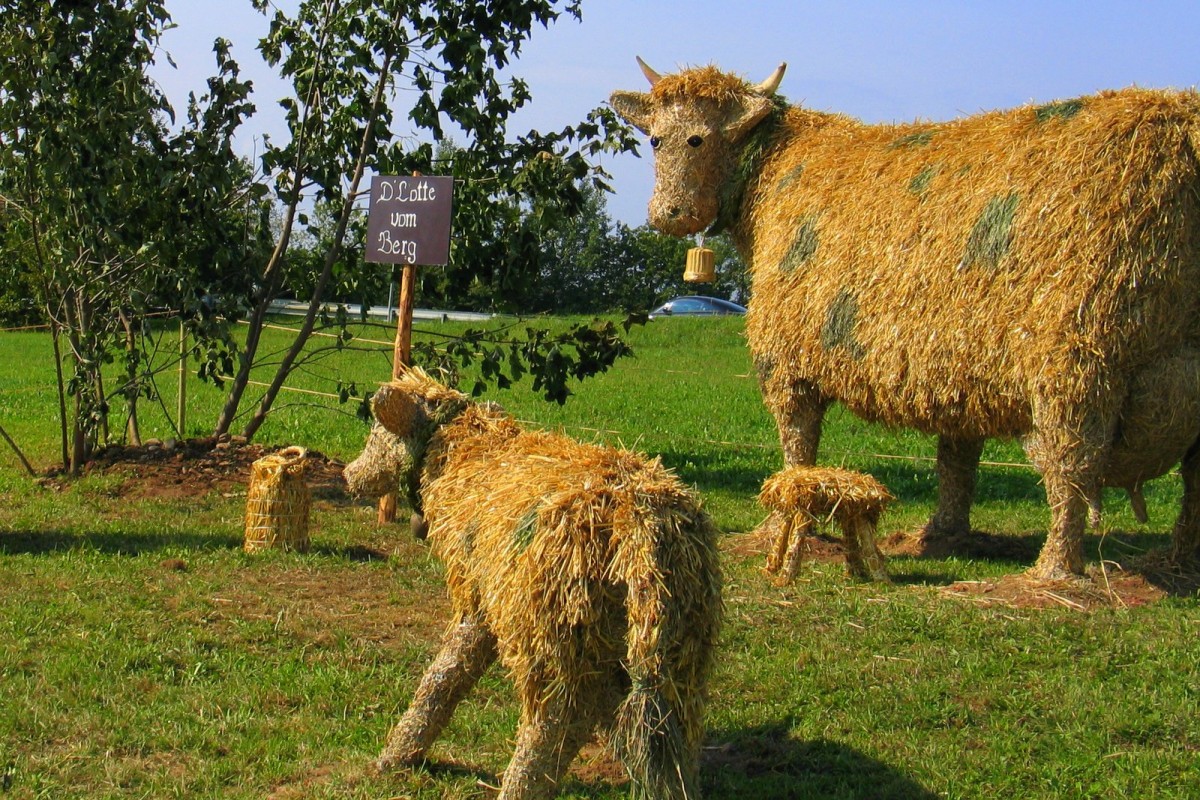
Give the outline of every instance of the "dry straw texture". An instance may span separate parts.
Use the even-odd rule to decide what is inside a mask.
[[[784,469],[764,481],[759,498],[764,507],[781,515],[784,521],[768,561],[768,572],[780,573],[784,581],[793,580],[800,561],[803,537],[813,526],[834,522],[843,531],[849,572],[855,577],[868,580],[888,580],[886,566],[875,540],[879,517],[893,498],[886,488],[871,476],[838,468],[795,466]]]
[[[311,492],[305,481],[306,450],[299,447],[290,447],[257,460],[252,464],[245,518],[244,550],[249,553],[275,548],[307,552],[309,545],[309,516],[311,501]]]
[[[868,126],[843,118],[792,108],[778,121],[774,135],[797,143],[765,156],[744,223],[736,232],[753,253],[754,297],[747,329],[757,355],[781,373],[770,387],[787,392],[785,382],[803,376],[868,418],[960,438],[1021,435],[1033,429],[1033,396],[1066,406],[1094,403],[1114,388],[1105,379],[1130,370],[1153,388],[1162,361],[1200,333],[1196,312],[1197,250],[1195,163],[1189,156],[1198,102],[1193,94],[1130,90],[1086,98],[1054,114],[1033,107],[987,114],[938,125]],[[1181,427],[1150,425],[1144,432],[1147,446]],[[1180,365],[1195,376],[1197,361],[1189,351]]]
[[[1082,572],[1081,540],[1088,502],[1096,506],[1102,484],[1133,490],[1178,463],[1200,434],[1200,217],[1196,151],[1200,100],[1194,92],[1127,89],[1046,105],[991,112],[944,123],[869,126],[847,117],[788,106],[776,96],[770,109],[752,86],[707,67],[660,78],[647,95],[619,92],[612,97],[617,110],[658,139],[652,222],[680,236],[709,226],[728,231],[752,270],[753,292],[746,328],[768,405],[779,421],[787,463],[814,463],[823,409],[836,399],[862,417],[939,435],[965,452],[987,437],[1031,437],[1029,449],[1045,481],[1055,520],[1036,572],[1047,577]],[[692,149],[678,143],[704,126],[723,133]],[[757,122],[749,132],[720,126],[753,110]],[[940,517],[960,521],[961,511],[939,508]],[[970,477],[957,475],[956,491],[972,486]],[[953,468],[974,472],[974,460]],[[1184,509],[1188,526],[1200,514]]]
[[[375,394],[375,416],[386,425],[401,419],[400,435],[420,476],[420,494],[433,550],[443,562],[456,618],[439,657],[422,682],[418,698],[392,734],[381,761],[387,766],[419,760],[456,702],[497,653],[516,684],[522,711],[516,751],[504,779],[503,797],[547,797],[592,730],[605,730],[633,778],[636,796],[668,798],[696,797],[696,759],[703,731],[703,703],[721,612],[715,529],[690,492],[661,463],[627,451],[581,443],[554,433],[523,430],[497,406],[474,404],[415,370]]]

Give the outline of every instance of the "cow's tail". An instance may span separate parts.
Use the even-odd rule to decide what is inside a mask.
[[[614,519],[614,577],[627,587],[626,666],[632,687],[618,709],[611,744],[631,775],[633,799],[676,800],[698,797],[698,755],[703,733],[703,711],[707,684],[722,613],[715,527],[693,497],[656,464],[648,471],[668,480],[637,482],[636,498]]]

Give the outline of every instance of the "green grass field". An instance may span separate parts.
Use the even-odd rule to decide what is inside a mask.
[[[1015,443],[988,444],[974,525],[1016,545],[1004,557],[893,558],[894,585],[851,583],[837,561],[805,562],[794,585],[777,587],[762,572],[763,556],[740,537],[763,517],[754,499],[762,480],[781,465],[773,424],[761,405],[738,320],[658,320],[629,334],[637,356],[579,387],[564,407],[545,404],[524,385],[490,395],[527,423],[657,454],[701,494],[723,531],[727,616],[709,710],[702,776],[708,798],[1195,798],[1200,794],[1200,601],[1193,591],[1176,592],[1148,605],[1076,611],[1065,602],[1034,608],[987,602],[988,595],[949,596],[951,581],[992,581],[1028,567],[1049,517],[1040,485]],[[399,526],[378,527],[368,504],[317,499],[311,553],[248,556],[241,551],[244,480],[225,490],[146,495],[124,471],[97,472],[71,483],[31,481],[7,448],[0,455],[0,798],[489,798],[511,752],[517,711],[503,672],[493,669],[463,704],[424,769],[379,777],[370,766],[435,647],[448,611],[438,563]],[[882,535],[916,528],[929,516],[935,497],[932,438],[874,427],[835,409],[827,421],[821,461],[869,471],[899,497],[882,521]],[[0,333],[0,423],[39,466],[53,462],[58,446],[49,339],[37,333]],[[347,409],[319,394],[288,392],[257,437],[262,444],[301,444],[342,460],[355,456],[367,429]],[[1108,496],[1103,530],[1088,539],[1088,556],[1109,567],[1167,543],[1180,491],[1176,475],[1148,487],[1149,525],[1138,525],[1121,495]],[[368,387],[389,374],[387,329],[362,329],[360,338],[381,341],[376,352],[344,351],[314,362],[293,388],[326,393],[337,378]],[[589,752],[562,793],[574,799],[627,796],[602,756]],[[193,377],[188,385],[188,436],[206,434],[222,396]],[[144,436],[170,436],[161,410],[147,402],[143,411]],[[162,407],[175,409],[175,378],[163,373]],[[161,335],[164,354],[176,346],[170,331]]]

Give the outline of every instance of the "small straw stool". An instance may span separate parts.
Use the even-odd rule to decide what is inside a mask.
[[[780,583],[790,583],[794,578],[801,559],[804,538],[814,525],[834,521],[842,531],[845,544],[848,571],[854,577],[865,580],[889,581],[884,558],[875,541],[878,519],[893,496],[872,476],[843,469],[793,465],[765,480],[758,499],[764,507],[781,515],[783,522],[767,562],[767,572],[779,575]]]

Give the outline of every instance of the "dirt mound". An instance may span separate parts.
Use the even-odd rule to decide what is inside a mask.
[[[1185,569],[1169,561],[1164,552],[1156,551],[1123,564],[1111,561],[1089,568],[1086,578],[1070,581],[1047,582],[1033,580],[1022,572],[987,581],[959,581],[939,589],[944,596],[968,600],[985,605],[1002,605],[1017,608],[1043,608],[1064,607],[1079,611],[1118,607],[1135,607],[1158,601],[1168,596],[1191,596],[1200,590],[1200,569]],[[1036,537],[1003,536],[979,531],[956,537],[927,537],[921,530],[895,532],[881,541],[881,550],[893,557],[942,558],[953,556],[977,559],[1032,563],[1038,552]],[[746,559],[765,558],[773,544],[770,532],[756,531],[729,537],[723,550],[728,555]],[[804,538],[804,561],[837,562],[845,559],[841,539],[824,535],[813,535]]]
[[[283,448],[247,443],[235,437],[229,439],[197,438],[180,442],[151,440],[139,446],[114,445],[106,448],[85,465],[85,474],[117,474],[125,478],[115,490],[121,497],[170,499],[202,496],[211,492],[244,492],[249,481],[251,464],[257,459]],[[315,500],[323,500],[336,505],[349,504],[350,498],[342,473],[345,464],[309,449],[306,479]],[[54,483],[58,478],[50,477],[46,481]]]
[[[1086,579],[1054,581],[1036,580],[1023,573],[1004,576],[994,581],[964,581],[954,583],[940,590],[943,595],[965,599],[984,605],[998,605],[1019,608],[1049,608],[1060,607],[1083,612],[1106,608],[1131,608],[1156,602],[1167,596],[1168,592],[1152,583],[1145,575],[1132,571],[1128,571],[1115,564],[1106,564],[1100,567],[1089,568]]]

